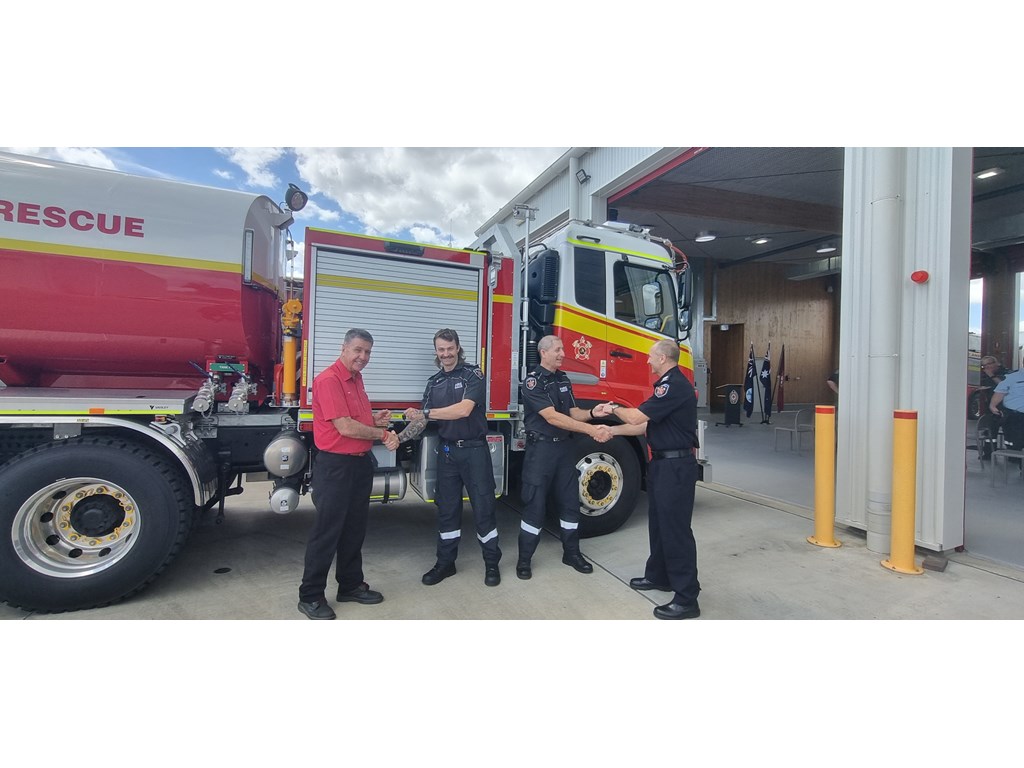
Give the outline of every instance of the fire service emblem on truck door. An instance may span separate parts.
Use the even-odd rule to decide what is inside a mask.
[[[586,340],[585,336],[581,336],[580,338],[572,343],[575,350],[575,360],[589,360],[590,356],[590,351],[592,347],[592,343]]]

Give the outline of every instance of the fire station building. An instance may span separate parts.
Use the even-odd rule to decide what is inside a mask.
[[[944,552],[965,546],[965,462],[973,459],[965,451],[968,334],[971,279],[985,277],[980,354],[994,354],[1008,370],[1019,368],[1019,273],[1024,267],[1024,148],[857,148],[573,147],[477,230],[477,235],[502,222],[519,242],[537,242],[568,219],[629,222],[671,241],[687,255],[695,281],[690,339],[700,406],[714,409],[716,388],[743,379],[749,346],[756,343],[759,357],[769,342],[774,355],[786,346],[786,403],[834,404],[826,379],[835,369],[842,372],[841,406],[837,408],[836,522],[866,532],[868,549],[888,553],[891,529],[894,410],[917,411],[916,546]]]

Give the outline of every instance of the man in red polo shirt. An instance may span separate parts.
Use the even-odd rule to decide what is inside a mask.
[[[382,593],[368,588],[362,569],[361,548],[365,537],[373,475],[373,463],[370,453],[373,443],[379,441],[392,451],[400,444],[397,434],[386,429],[391,413],[387,410],[372,412],[361,373],[369,360],[373,343],[370,333],[362,329],[351,329],[346,333],[338,360],[315,378],[313,388],[314,441],[318,450],[314,463],[311,494],[316,512],[306,549],[303,576],[299,591],[298,609],[311,619],[334,619],[337,615],[327,602],[325,592],[330,565],[336,559],[337,601],[373,604],[383,602]]]

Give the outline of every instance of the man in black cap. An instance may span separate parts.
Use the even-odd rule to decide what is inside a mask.
[[[650,553],[643,577],[630,579],[632,589],[671,591],[675,593],[672,601],[653,610],[658,619],[689,619],[701,615],[697,599],[700,589],[697,573],[696,546],[691,525],[698,465],[693,451],[698,447],[695,391],[678,366],[679,344],[667,339],[656,341],[650,352],[648,363],[656,379],[652,396],[637,408],[624,407],[614,403],[603,403],[594,408],[595,417],[614,415],[625,423],[610,427],[614,435],[638,435],[646,432],[651,453],[647,476]]]

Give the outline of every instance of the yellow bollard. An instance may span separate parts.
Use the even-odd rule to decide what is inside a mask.
[[[917,410],[895,410],[894,415],[893,465],[890,558],[880,561],[883,567],[899,573],[916,575],[923,573],[923,569],[915,565],[914,555],[916,500],[917,433]]]
[[[818,546],[834,548],[840,547],[842,543],[834,539],[835,493],[835,406],[815,406],[815,534],[806,539],[810,543]]]

